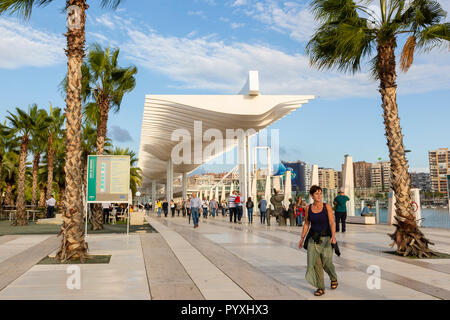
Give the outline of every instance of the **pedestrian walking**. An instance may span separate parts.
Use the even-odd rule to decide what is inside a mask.
[[[168,209],[169,205],[166,199],[165,199],[162,204],[162,208],[164,213],[164,216],[167,217],[168,213]]]
[[[336,197],[335,198],[333,202],[336,207],[335,212],[336,233],[340,231],[340,222],[342,225],[342,232],[345,233],[346,231],[347,205],[346,207],[347,202],[351,199],[344,194],[344,190],[342,189],[341,189],[338,196]]]
[[[103,219],[103,224],[107,224],[108,222],[111,208],[111,204],[109,203],[102,203]]]
[[[294,208],[295,210],[295,215],[297,226],[303,226],[303,219],[305,211],[305,208],[306,204],[300,196],[297,200],[297,201]]]
[[[263,195],[258,205],[259,210],[260,212],[260,216],[261,224],[265,224],[267,211],[267,202],[264,196]]]
[[[46,202],[47,210],[46,219],[54,218],[54,211],[56,203],[56,201],[53,196],[54,195],[51,195]]]
[[[238,222],[241,223],[241,221],[243,213],[243,202],[244,200],[242,196],[242,193],[239,193],[236,197],[235,201],[236,205],[238,218]]]
[[[194,227],[194,228],[198,228],[199,220],[199,211],[202,206],[202,203],[200,199],[198,198],[196,193],[193,193],[193,198],[191,198],[190,203],[190,207],[193,221]]]
[[[236,198],[236,194],[235,190],[232,194],[231,192],[230,195],[228,199],[228,206],[229,210],[230,222],[231,224],[233,221],[233,215],[234,217],[234,223],[237,223],[237,212],[235,200]]]
[[[218,209],[218,204],[214,197],[213,198],[209,203],[210,215],[213,217],[215,217],[215,215]]]
[[[170,202],[170,206],[172,217],[176,216],[175,215],[176,205],[174,201],[175,200],[171,200]]]
[[[225,217],[227,208],[227,204],[225,200],[222,200],[221,207],[222,212],[222,216]]]
[[[248,218],[249,224],[252,224],[253,222],[253,216],[254,204],[251,198],[252,197],[249,197],[246,203],[247,212],[248,214]]]
[[[314,293],[315,296],[320,296],[325,293],[324,276],[324,271],[329,275],[331,282],[331,289],[336,289],[338,285],[337,276],[334,265],[332,260],[333,256],[333,245],[336,245],[335,230],[335,222],[332,209],[330,205],[322,202],[322,190],[319,186],[313,185],[310,190],[310,194],[314,201],[312,205],[306,207],[305,218],[305,222],[303,227],[301,239],[298,245],[300,250],[304,245],[307,250],[307,269],[305,279],[313,286],[318,289]]]
[[[157,210],[157,216],[160,217],[161,217],[162,205],[162,204],[160,200],[157,200],[156,205],[155,203],[155,207]]]
[[[208,201],[205,196],[202,204],[203,214],[203,218],[207,219],[208,215],[208,205],[209,205]]]
[[[190,196],[186,202],[186,213],[188,216],[188,221],[190,225],[191,217],[191,208],[190,206],[191,198]]]

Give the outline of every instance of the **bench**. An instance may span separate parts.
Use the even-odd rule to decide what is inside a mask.
[[[346,223],[355,224],[376,224],[376,220],[375,216],[347,216]]]

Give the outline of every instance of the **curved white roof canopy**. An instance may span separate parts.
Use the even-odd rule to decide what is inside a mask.
[[[202,134],[209,129],[218,129],[226,139],[226,129],[241,130],[253,129],[257,132],[261,130],[299,108],[310,100],[314,99],[314,96],[306,95],[172,95],[146,95],[142,125],[138,166],[142,169],[144,178],[143,187],[153,180],[158,182],[165,183],[166,179],[167,162],[170,158],[173,147],[177,145],[179,141],[171,141],[172,132],[178,129],[185,129],[190,133],[191,143],[191,150],[194,151],[194,121],[202,121]],[[201,165],[191,160],[191,164],[174,164],[174,178],[185,172],[190,173]],[[203,142],[204,148],[213,142]],[[203,159],[203,164],[212,159]]]

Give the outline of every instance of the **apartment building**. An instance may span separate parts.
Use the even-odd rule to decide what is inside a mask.
[[[433,192],[439,192],[448,195],[447,184],[447,177],[450,173],[450,152],[448,148],[439,148],[441,149],[429,151],[429,160],[430,172],[431,188]]]
[[[371,170],[372,164],[364,161],[360,161],[358,162],[354,162],[353,164],[354,176],[354,186],[357,188],[370,188],[371,186]]]

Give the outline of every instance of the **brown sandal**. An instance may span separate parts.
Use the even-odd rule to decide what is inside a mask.
[[[325,292],[323,289],[317,289],[314,293],[315,296],[320,296],[326,293]]]
[[[331,289],[333,290],[337,288],[338,286],[338,281],[331,281]]]

